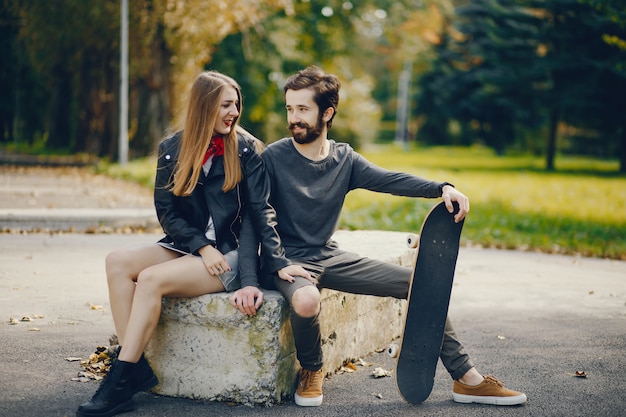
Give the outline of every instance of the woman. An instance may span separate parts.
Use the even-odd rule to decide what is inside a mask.
[[[260,142],[237,127],[241,106],[241,90],[233,79],[217,72],[203,72],[196,79],[192,87],[184,129],[160,143],[154,193],[157,216],[166,236],[154,245],[128,250],[116,250],[106,257],[106,270],[112,314],[120,345],[117,358],[91,401],[79,406],[77,416],[110,416],[133,409],[133,394],[154,387],[159,382],[142,354],[157,325],[161,309],[162,297],[190,297],[225,291],[235,291],[230,302],[245,315],[254,315],[263,301],[263,294],[258,286],[257,259],[259,239],[264,253],[269,253],[271,266],[284,279],[292,281],[294,275],[311,277],[301,267],[289,264],[275,230],[275,213],[267,201],[269,191],[268,184],[258,151]]]

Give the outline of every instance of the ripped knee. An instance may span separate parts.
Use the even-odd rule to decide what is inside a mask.
[[[306,286],[295,291],[292,297],[292,307],[294,312],[301,317],[313,317],[320,313],[321,304],[321,296],[319,290],[313,286]]]

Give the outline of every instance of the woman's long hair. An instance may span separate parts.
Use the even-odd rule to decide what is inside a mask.
[[[221,103],[223,93],[227,87],[233,87],[237,92],[239,104],[238,109],[241,114],[242,100],[240,88],[235,79],[214,71],[207,71],[201,73],[196,79],[192,87],[183,129],[178,160],[170,186],[172,192],[177,196],[187,196],[191,194],[197,183],[202,168],[204,156],[213,135]],[[230,133],[224,137],[224,155],[225,179],[222,188],[224,192],[233,189],[242,178],[241,166],[238,155],[237,126],[239,117],[237,117],[232,124]]]

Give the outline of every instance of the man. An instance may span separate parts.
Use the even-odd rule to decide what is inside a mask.
[[[284,87],[287,115],[291,138],[284,138],[270,145],[262,155],[271,181],[270,202],[277,212],[278,228],[287,257],[310,272],[311,279],[290,276],[286,281],[274,275],[273,282],[292,306],[291,320],[298,359],[301,366],[295,400],[299,406],[318,406],[322,404],[322,367],[323,363],[319,322],[321,287],[352,293],[407,298],[412,269],[366,258],[340,250],[331,238],[336,228],[346,194],[351,190],[359,188],[409,197],[442,198],[451,213],[453,200],[459,204],[460,210],[455,217],[456,222],[461,221],[470,209],[468,198],[448,183],[430,181],[408,174],[388,171],[370,163],[346,144],[327,139],[338,106],[340,83],[336,76],[325,73],[317,67],[310,67],[290,77]],[[457,338],[451,325],[447,321],[440,358],[454,380],[453,397],[455,401],[510,405],[526,402],[526,394],[504,388],[503,384],[492,376],[483,377],[476,369]]]

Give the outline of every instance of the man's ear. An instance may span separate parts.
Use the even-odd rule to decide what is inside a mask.
[[[328,107],[324,112],[322,118],[322,119],[324,122],[328,122],[333,116],[335,112],[335,109],[332,107]]]

